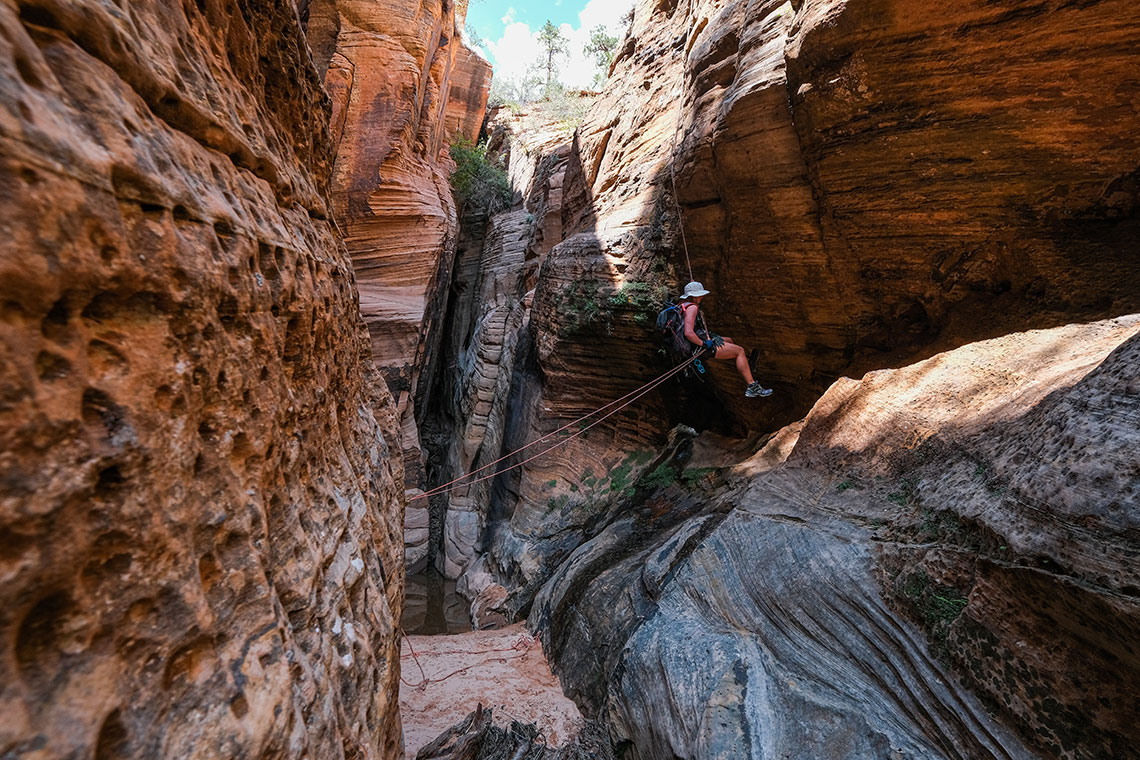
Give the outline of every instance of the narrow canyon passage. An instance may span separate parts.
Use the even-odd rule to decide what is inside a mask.
[[[464,0],[0,0],[0,571],[0,758],[618,759],[876,760],[894,758],[1098,760],[1140,758],[1140,150],[1140,6],[1128,0],[963,0],[951,6],[902,0],[634,0],[618,25],[533,31],[590,41],[599,66],[593,90],[508,73],[529,47],[479,40]],[[710,329],[741,345],[770,398],[750,398],[732,363],[703,356],[701,373],[666,351],[655,319],[693,278],[709,291],[699,306]]]

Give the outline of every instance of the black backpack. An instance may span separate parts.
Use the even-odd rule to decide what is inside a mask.
[[[684,315],[680,304],[671,301],[657,314],[656,327],[662,334],[666,351],[676,358],[689,358],[698,347],[690,343],[684,336]]]

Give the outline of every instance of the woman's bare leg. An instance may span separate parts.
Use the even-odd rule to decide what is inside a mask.
[[[734,360],[738,371],[745,380],[748,385],[754,382],[746,353],[742,347],[726,340],[723,346],[719,347],[714,358],[726,360]]]

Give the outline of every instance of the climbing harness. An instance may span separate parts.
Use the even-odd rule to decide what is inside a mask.
[[[490,463],[441,485],[410,498],[408,503],[487,480],[531,462],[576,438],[656,388],[667,380],[684,370],[701,356],[703,349],[658,377],[620,398],[581,417],[570,422],[554,431],[511,452]],[[464,482],[468,478],[493,467],[497,464],[570,428],[616,405],[613,409],[592,422],[541,451],[517,463],[496,471],[488,475]]]

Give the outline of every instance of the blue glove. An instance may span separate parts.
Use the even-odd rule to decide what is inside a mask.
[[[707,349],[715,351],[717,345],[715,341],[711,339],[707,339],[703,341],[703,346]]]

